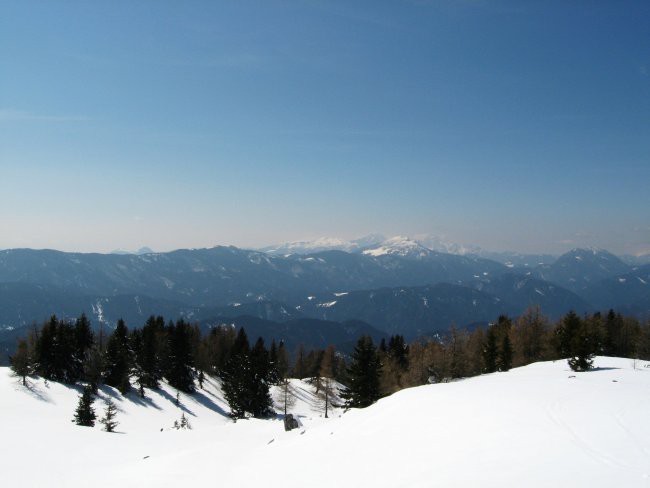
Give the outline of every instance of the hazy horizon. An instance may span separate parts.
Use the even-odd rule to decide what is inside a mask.
[[[136,2],[35,2],[27,0],[2,3],[0,19],[0,59],[6,74],[0,82],[0,248],[44,248],[84,252],[103,252],[147,246],[157,251],[230,245],[247,248],[325,237],[351,239],[378,231],[387,236],[432,233],[450,241],[493,251],[560,254],[574,247],[599,247],[620,255],[650,254],[650,43],[650,3],[640,1],[606,2],[447,1],[371,2]]]
[[[123,247],[92,249],[41,247],[22,246],[10,248],[0,248],[0,250],[22,249],[43,250],[52,250],[56,251],[89,254],[95,253],[100,254],[136,254],[143,252],[163,253],[186,249],[205,249],[222,246],[233,246],[241,249],[254,250],[266,250],[285,244],[297,244],[311,242],[323,239],[339,239],[343,241],[350,241],[363,238],[369,235],[383,235],[387,240],[396,237],[403,237],[417,241],[426,236],[439,238],[442,242],[452,245],[464,246],[468,253],[513,253],[537,255],[552,255],[559,256],[576,248],[587,249],[599,249],[611,252],[616,255],[641,257],[650,255],[650,253],[620,253],[608,248],[586,244],[578,245],[564,244],[563,248],[557,252],[541,251],[521,251],[514,249],[503,249],[483,248],[473,243],[452,241],[443,236],[432,234],[419,234],[413,235],[375,233],[364,235],[353,236],[349,238],[342,238],[338,236],[319,236],[313,239],[299,239],[280,242],[267,243],[260,245],[237,245],[231,242],[220,242],[204,245],[161,248],[145,244],[133,247]]]

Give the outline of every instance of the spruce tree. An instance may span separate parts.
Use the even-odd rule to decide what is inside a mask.
[[[269,354],[264,345],[264,340],[260,337],[256,342],[250,353],[251,374],[248,379],[249,383],[248,388],[250,396],[250,412],[255,417],[263,417],[268,415],[272,410],[272,402],[269,389],[270,388],[271,366],[269,359]]]
[[[269,383],[275,385],[279,384],[281,379],[278,366],[278,350],[275,339],[273,340],[269,349],[269,368],[270,366],[269,374]]]
[[[91,328],[90,322],[84,313],[76,320],[74,327],[74,355],[75,375],[77,379],[88,380],[85,376],[85,363],[88,351],[94,346],[94,335]]]
[[[349,378],[347,387],[341,395],[345,402],[345,408],[363,408],[370,405],[380,398],[380,387],[379,382],[381,370],[381,364],[379,360],[379,356],[371,338],[368,336],[362,336],[358,341],[356,346],[352,355],[352,361],[347,371],[348,378]]]
[[[75,383],[79,378],[80,371],[75,352],[75,339],[73,326],[65,321],[61,321],[54,315],[44,324],[36,341],[35,347],[36,365],[37,373],[49,380],[67,383]]]
[[[95,394],[98,392],[99,385],[103,382],[104,360],[104,355],[97,344],[96,344],[86,351],[86,356],[84,362],[84,377]]]
[[[107,345],[105,365],[106,369],[105,374],[105,383],[110,386],[117,388],[122,394],[126,394],[130,389],[130,378],[132,362],[132,354],[128,334],[128,330],[123,320],[119,319],[116,328],[108,341]]]
[[[409,348],[405,341],[404,337],[400,335],[395,335],[390,338],[387,351],[388,355],[398,366],[402,371],[406,371],[408,368],[408,352]]]
[[[108,399],[106,402],[106,407],[104,416],[98,421],[104,425],[104,430],[107,432],[114,432],[115,428],[118,424],[118,423],[115,419],[117,412],[117,408],[112,400]]]
[[[231,411],[231,416],[233,419],[244,418],[250,407],[250,392],[249,387],[250,383],[248,379],[251,375],[250,348],[247,336],[243,327],[238,332],[237,336],[233,344],[228,358],[220,373],[224,396],[230,407]]]
[[[94,426],[96,415],[92,405],[94,401],[93,391],[90,386],[86,386],[83,391],[82,395],[79,397],[79,401],[75,413],[73,421],[78,425],[91,427]]]
[[[175,325],[170,323],[168,327],[168,342],[169,346],[168,367],[166,375],[170,385],[184,392],[190,393],[194,391],[194,361],[192,353],[191,334],[192,336],[191,327],[185,321],[179,320]]]
[[[166,335],[163,318],[151,316],[147,321],[141,330],[141,337],[140,348],[135,351],[138,376],[138,382],[147,388],[156,389],[159,387],[159,383],[163,376],[161,369],[161,346]]]

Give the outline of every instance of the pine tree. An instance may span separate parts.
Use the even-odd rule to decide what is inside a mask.
[[[28,344],[25,339],[20,339],[17,348],[16,352],[10,359],[11,368],[15,375],[21,377],[23,386],[27,386],[26,377],[32,373],[33,366]]]
[[[249,379],[252,374],[250,358],[250,347],[244,328],[241,328],[239,331],[231,349],[229,357],[220,373],[222,381],[222,387],[224,396],[230,407],[231,411],[231,416],[233,419],[244,418],[247,411],[250,411],[250,399],[251,393],[249,387],[250,384]]]
[[[130,379],[132,360],[132,352],[130,346],[127,327],[122,319],[119,319],[116,328],[108,340],[106,354],[106,359],[105,364],[106,368],[105,377],[105,383],[110,386],[117,388],[122,394],[126,394],[130,388]]]
[[[268,415],[272,410],[272,402],[269,389],[270,385],[271,369],[269,358],[269,354],[264,345],[264,340],[260,337],[256,342],[250,353],[251,374],[249,378],[249,383],[248,388],[250,396],[250,411],[254,417],[263,417]]]
[[[191,338],[192,334],[191,327],[184,320],[179,320],[175,325],[170,323],[168,327],[168,341],[170,353],[168,359],[168,368],[166,375],[170,385],[184,392],[189,393],[193,392],[195,388],[194,383],[194,360],[192,354]]]
[[[408,368],[408,352],[409,348],[405,341],[404,337],[400,335],[391,336],[388,344],[388,348],[387,352],[389,357],[395,362],[402,371],[406,371]]]
[[[79,397],[79,401],[75,413],[73,421],[78,425],[91,427],[94,426],[96,415],[92,405],[94,401],[93,392],[92,388],[90,386],[86,386],[83,391],[82,395]]]
[[[589,371],[593,366],[593,360],[599,344],[597,335],[587,320],[582,320],[578,319],[579,321],[577,326],[573,332],[570,343],[570,356],[568,360],[568,364],[573,371]]]
[[[269,383],[275,385],[279,384],[281,379],[278,367],[278,350],[275,339],[273,340],[269,349],[269,368],[270,366],[269,375]]]
[[[98,391],[99,385],[103,382],[104,360],[104,356],[98,345],[96,344],[86,351],[86,356],[84,362],[84,376],[95,395]]]
[[[377,351],[370,336],[362,336],[358,341],[356,346],[352,355],[352,361],[347,371],[349,379],[347,387],[341,395],[345,402],[345,408],[363,408],[370,405],[380,398],[379,380],[381,371],[381,365]]]
[[[115,419],[117,412],[117,408],[111,399],[106,400],[106,408],[104,413],[104,417],[98,421],[103,424],[105,432],[114,432],[115,428],[118,424],[118,423]]]
[[[134,349],[138,383],[147,388],[156,389],[159,387],[159,383],[163,376],[161,368],[161,360],[162,348],[166,349],[166,336],[164,320],[161,316],[158,317],[150,316],[141,330],[141,340],[139,349]]]
[[[75,383],[79,378],[79,366],[75,359],[75,343],[74,328],[68,323],[60,320],[54,315],[43,325],[35,345],[35,350],[37,373],[49,380],[67,383]]]
[[[85,363],[88,351],[94,346],[94,335],[92,331],[90,322],[84,313],[76,320],[74,327],[74,352],[75,378],[86,380],[85,373]]]

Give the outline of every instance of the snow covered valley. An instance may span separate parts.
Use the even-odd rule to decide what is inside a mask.
[[[180,395],[176,406],[176,391],[164,384],[160,391],[147,391],[147,399],[140,399],[134,391],[125,398],[111,388],[103,387],[94,405],[99,418],[104,410],[103,400],[111,396],[118,407],[118,433],[104,433],[99,423],[93,428],[78,426],[71,422],[81,389],[32,378],[26,388],[7,368],[0,368],[0,478],[7,487],[201,487],[205,486],[360,487],[494,487],[515,486],[538,487],[645,487],[650,486],[650,363],[628,359],[597,357],[594,371],[574,374],[564,361],[538,363],[506,372],[480,376],[460,381],[403,390],[364,410],[336,411],[324,419],[320,402],[307,382],[292,380],[298,398],[291,412],[299,416],[303,427],[286,433],[280,416],[270,420],[247,419],[232,423],[217,380],[211,379],[195,395]],[[176,431],[172,426],[184,413],[193,429]]]

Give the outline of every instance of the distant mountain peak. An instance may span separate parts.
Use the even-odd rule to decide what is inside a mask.
[[[372,256],[395,255],[406,257],[424,257],[430,255],[432,251],[416,241],[406,236],[396,236],[384,241],[376,247],[364,250],[363,254]]]
[[[412,236],[414,240],[423,246],[431,250],[450,254],[463,255],[472,254],[479,255],[484,251],[478,246],[458,243],[450,241],[444,236],[433,234],[420,234]]]
[[[287,242],[263,248],[259,250],[274,255],[299,254],[307,254],[325,251],[338,250],[348,252],[358,252],[364,248],[375,245],[386,239],[383,235],[374,233],[352,240],[347,240],[336,237],[320,237],[313,240],[295,241]]]
[[[123,249],[118,249],[114,250],[109,254],[124,255],[136,255],[151,254],[155,252],[150,248],[145,246],[140,248],[136,251],[127,250]]]

